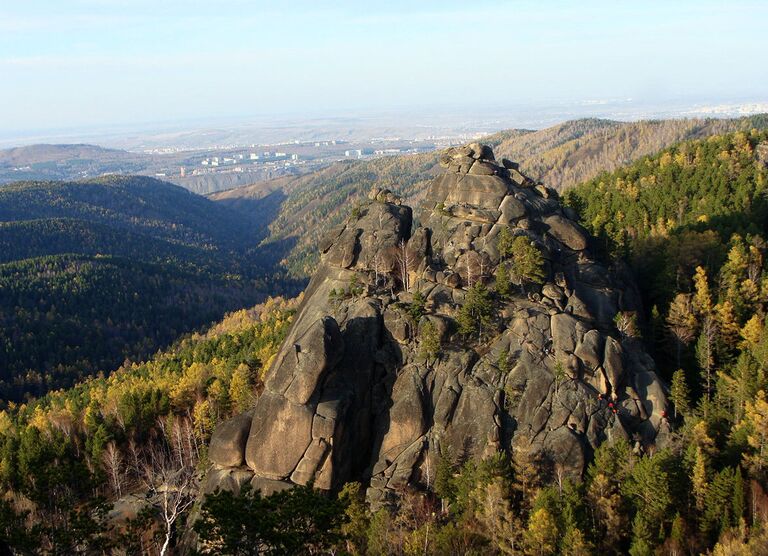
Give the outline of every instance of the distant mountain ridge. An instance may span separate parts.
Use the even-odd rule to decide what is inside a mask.
[[[523,170],[542,182],[561,191],[592,178],[600,172],[613,170],[679,142],[737,131],[748,131],[753,128],[764,129],[768,126],[768,115],[763,114],[754,116],[732,119],[687,119],[649,120],[634,122],[622,122],[598,119],[586,119],[570,121],[548,128],[525,134],[503,132],[488,138],[498,154],[520,162]]]
[[[0,164],[9,164],[51,162],[56,162],[65,157],[72,158],[91,159],[95,157],[111,156],[117,158],[136,158],[140,156],[118,149],[112,149],[90,144],[36,144],[0,150]]]
[[[148,167],[150,160],[146,155],[115,149],[111,149],[89,144],[38,144],[33,145],[0,150],[0,184],[10,181],[30,179],[70,179],[74,177],[93,176],[110,173],[125,174],[139,173]]]
[[[311,274],[318,260],[315,248],[316,239],[329,229],[341,223],[355,203],[361,202],[371,187],[390,189],[411,204],[417,204],[423,199],[429,182],[438,172],[438,152],[360,161],[340,162],[312,173],[275,179],[240,188],[212,194],[210,198],[252,215],[278,211],[269,227],[270,232],[265,247],[272,243],[282,246],[286,239],[293,238],[296,244],[282,261],[289,272],[300,277]],[[700,138],[732,131],[768,128],[768,114],[735,119],[695,119],[628,122],[594,119],[574,120],[538,131],[526,130],[508,130],[483,139],[492,147],[499,158],[506,157],[520,163],[521,171],[557,190],[562,190],[594,177],[601,171],[611,170],[681,141]]]

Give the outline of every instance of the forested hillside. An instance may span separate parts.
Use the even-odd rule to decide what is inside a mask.
[[[211,195],[212,199],[255,216],[275,211],[279,214],[270,225],[270,234],[264,245],[278,261],[282,259],[292,275],[305,276],[311,273],[317,262],[315,247],[316,240],[332,227],[340,223],[350,207],[361,200],[373,186],[392,190],[415,207],[422,198],[429,179],[435,175],[438,156],[436,152],[363,161],[340,162],[326,168],[301,176],[281,178]],[[673,120],[622,122],[594,119],[576,120],[538,131],[510,130],[488,137],[483,141],[494,147],[497,158],[506,157],[520,163],[523,172],[551,187],[561,190],[593,177],[602,171],[609,171],[680,141],[738,130],[762,129],[768,126],[768,119],[764,115],[739,119]]]
[[[120,553],[135,554],[155,553],[163,542],[165,530],[153,527],[159,517],[152,511],[141,513],[142,508],[156,504],[161,507],[162,495],[151,490],[157,477],[172,466],[175,472],[197,473],[198,465],[205,466],[207,442],[214,426],[234,412],[247,410],[258,391],[265,371],[289,325],[296,303],[275,299],[257,307],[232,313],[205,333],[187,337],[143,364],[126,364],[108,377],[90,378],[72,389],[53,392],[34,402],[0,412],[0,490],[6,494],[0,498],[0,546],[9,545],[22,554]],[[110,515],[118,521],[107,524],[100,518],[120,496],[138,492],[139,496],[126,498]],[[181,494],[189,498],[195,492],[189,488]]]
[[[601,172],[610,171],[634,161],[643,156],[654,154],[664,148],[682,141],[696,139],[736,131],[748,131],[754,128],[761,129],[768,127],[768,118],[765,114],[737,119],[677,119],[628,122],[594,119],[587,119],[571,121],[548,128],[522,135],[517,132],[503,132],[487,139],[497,154],[520,162],[522,171],[549,186],[562,191],[581,182],[592,178]]]
[[[274,181],[211,195],[213,200],[250,214],[263,214],[264,204],[274,200],[276,216],[270,225],[270,234],[264,245],[267,251],[275,253],[279,260],[285,256],[285,265],[292,274],[302,276],[310,275],[317,261],[317,241],[324,232],[340,222],[347,216],[352,205],[356,203],[375,186],[389,189],[412,199],[419,199],[435,170],[438,155],[430,153],[411,156],[388,157],[364,162],[338,162],[327,168],[302,176],[279,178]],[[274,192],[264,197],[265,186]]]
[[[110,371],[127,359],[143,359],[182,334],[221,317],[225,312],[257,302],[269,292],[296,291],[259,255],[257,247],[267,229],[250,218],[171,184],[148,178],[130,177],[107,177],[81,182],[21,182],[0,187],[0,400],[18,400],[70,385],[98,370]]]

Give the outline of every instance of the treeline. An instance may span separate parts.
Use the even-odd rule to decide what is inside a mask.
[[[0,490],[6,494],[0,498],[0,544],[10,544],[24,553],[68,554],[79,553],[108,553],[121,538],[139,553],[157,551],[166,539],[164,506],[162,484],[177,485],[178,507],[187,509],[196,492],[196,478],[206,464],[206,445],[216,423],[250,407],[260,391],[264,373],[287,331],[296,303],[275,299],[253,309],[237,311],[203,335],[193,335],[145,363],[125,365],[107,377],[92,378],[71,389],[52,392],[31,404],[14,405],[0,413]],[[103,520],[114,501],[123,495],[138,492],[146,498],[125,516],[113,513],[109,521]],[[182,530],[172,523],[171,535],[176,542]],[[178,481],[185,472],[188,480],[183,487]]]

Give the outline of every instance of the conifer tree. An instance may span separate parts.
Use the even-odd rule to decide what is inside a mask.
[[[512,290],[511,285],[510,277],[505,263],[501,262],[497,268],[495,278],[495,291],[502,299],[506,298],[510,295]]]
[[[494,312],[493,305],[490,295],[487,289],[481,282],[478,282],[466,292],[464,302],[458,312],[457,319],[460,333],[467,337],[476,336],[478,341],[482,340],[483,336],[488,333],[493,321],[493,316]]]
[[[541,508],[531,514],[529,521],[528,527],[524,534],[526,554],[538,556],[549,556],[555,554],[557,547],[557,524],[554,518],[545,508]]]
[[[545,281],[544,260],[540,250],[525,236],[518,236],[513,239],[512,246],[513,257],[512,266],[512,274],[520,281],[523,288],[525,283],[534,283],[539,284]]]
[[[690,295],[681,293],[676,295],[670,306],[667,318],[667,326],[673,341],[675,349],[677,365],[680,367],[683,349],[693,340],[696,328],[696,320],[693,311]]]
[[[497,247],[502,263],[513,256],[514,250],[513,244],[514,238],[509,226],[503,226],[499,232],[497,239]]]
[[[670,391],[670,398],[674,406],[674,416],[677,417],[678,412],[683,415],[687,414],[690,408],[689,391],[685,377],[685,373],[682,369],[678,369],[673,375]]]
[[[696,453],[694,465],[691,475],[691,483],[695,502],[695,506],[698,511],[702,511],[705,507],[708,483],[707,459],[701,446],[696,447]]]
[[[746,404],[745,418],[743,425],[747,431],[747,439],[750,451],[744,454],[744,462],[754,477],[763,478],[765,472],[768,468],[768,402],[764,391],[759,391],[753,401]]]
[[[420,343],[420,352],[422,356],[427,359],[435,359],[439,354],[441,345],[440,338],[438,331],[434,324],[431,321],[427,320],[421,327],[419,335]]]
[[[561,543],[562,547],[561,554],[564,556],[590,556],[593,552],[593,548],[580,529],[571,526],[566,532]]]
[[[713,308],[713,303],[706,272],[701,266],[697,266],[695,270],[694,281],[694,285],[693,308],[698,315],[702,316],[711,315]]]

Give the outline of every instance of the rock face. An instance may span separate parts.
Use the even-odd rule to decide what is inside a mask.
[[[636,339],[622,337],[613,324],[616,314],[638,309],[634,287],[623,271],[607,268],[591,257],[587,233],[561,207],[556,193],[521,174],[513,162],[496,163],[490,147],[475,144],[446,151],[440,161],[447,171],[435,179],[420,212],[421,226],[413,229],[412,211],[389,191],[375,190],[361,209],[319,243],[323,259],[307,290],[292,327],[273,364],[264,391],[252,411],[219,426],[212,441],[206,492],[218,487],[237,489],[246,481],[267,492],[311,481],[321,489],[335,489],[353,479],[368,485],[368,499],[375,504],[394,502],[401,487],[426,483],[429,466],[441,451],[464,457],[483,457],[497,451],[511,450],[524,439],[548,461],[577,476],[583,472],[595,448],[608,438],[630,438],[639,448],[664,441],[667,426],[665,389],[654,373],[654,364]],[[514,236],[524,236],[543,253],[546,283],[513,286],[516,293],[504,301],[496,300],[496,326],[482,343],[465,341],[456,334],[455,318],[470,283],[485,282],[492,288],[500,257],[497,237],[506,226]],[[425,356],[421,347],[428,322],[442,340],[439,356]],[[417,321],[409,309],[418,290],[426,301],[424,313]]]

